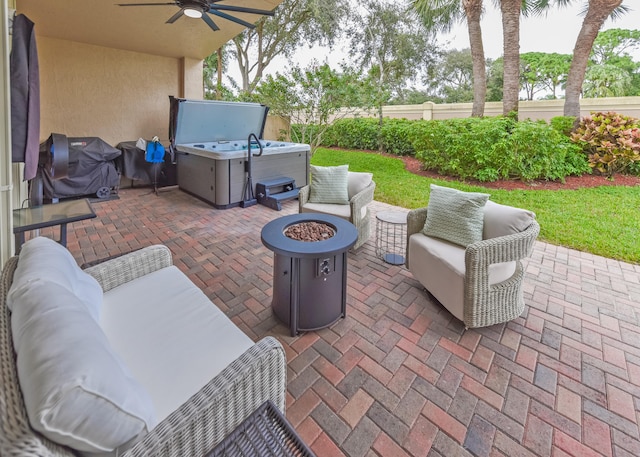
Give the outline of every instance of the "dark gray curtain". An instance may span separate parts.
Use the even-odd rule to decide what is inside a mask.
[[[12,152],[12,162],[25,162],[24,179],[29,180],[36,176],[39,152],[40,122],[40,102],[39,69],[36,42],[33,22],[23,15],[16,15],[13,21],[12,47],[10,57],[11,112]]]

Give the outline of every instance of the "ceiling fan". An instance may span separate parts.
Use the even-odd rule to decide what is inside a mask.
[[[176,0],[172,2],[154,3],[140,3],[116,4],[119,6],[154,6],[175,5],[181,9],[166,21],[166,23],[173,23],[184,15],[193,18],[200,18],[214,31],[220,30],[217,24],[210,18],[209,14],[225,19],[252,29],[256,27],[255,25],[226,13],[225,11],[231,12],[273,16],[274,12],[272,11],[229,5],[218,4],[221,0]]]

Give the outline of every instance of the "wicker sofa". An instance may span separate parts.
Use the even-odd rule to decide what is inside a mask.
[[[267,337],[254,343],[237,327],[183,274],[173,265],[170,250],[164,246],[151,246],[82,270],[75,263],[69,268],[69,253],[65,265],[59,266],[60,249],[67,250],[54,242],[38,242],[38,249],[29,249],[28,245],[39,237],[26,243],[19,256],[11,258],[3,268],[0,289],[0,455],[44,456],[99,455],[139,456],[169,456],[204,455],[265,401],[270,400],[283,411],[285,404],[286,362],[283,348],[275,338]],[[64,359],[54,370],[76,370],[70,363],[89,352],[77,378],[90,378],[94,369],[99,373],[112,362],[133,377],[113,381],[111,369],[104,375],[108,380],[107,390],[122,382],[137,386],[132,392],[124,392],[126,407],[151,406],[153,418],[140,422],[131,412],[126,421],[98,420],[99,434],[112,426],[125,442],[96,449],[91,448],[93,436],[80,438],[80,446],[68,445],[69,436],[81,434],[100,413],[106,402],[89,404],[59,403],[73,389],[60,389],[54,384],[55,404],[34,418],[34,376],[48,365],[29,351],[42,351],[44,333],[63,336],[67,341],[52,345],[51,351],[61,351],[65,343],[73,345],[62,352]],[[102,292],[101,304],[86,313],[83,307],[91,293],[79,292],[78,287],[96,280]],[[76,406],[81,415],[88,412],[88,417],[71,425],[75,429],[62,433],[58,424],[51,425],[48,421],[58,420]],[[94,334],[105,335],[108,346],[101,349],[115,353],[111,361],[97,366],[103,355],[93,350],[101,344],[92,340]],[[39,327],[37,317],[59,314],[64,321]],[[74,342],[71,335],[78,315],[84,324],[78,331],[83,339]],[[34,303],[46,309],[21,323]],[[143,425],[123,435],[123,429],[134,423]],[[99,325],[101,330],[82,333],[87,326]],[[72,312],[68,312],[69,302],[79,303]],[[48,380],[38,379],[35,388]],[[40,251],[50,257],[42,261]],[[43,417],[46,431],[41,431]],[[51,408],[60,408],[53,415]],[[29,273],[30,268],[41,271]]]

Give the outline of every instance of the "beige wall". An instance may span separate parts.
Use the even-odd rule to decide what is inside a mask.
[[[383,116],[391,118],[404,118],[412,120],[423,119],[427,120],[469,117],[471,113],[472,103],[436,104],[430,102],[426,102],[418,105],[396,105],[383,107]],[[613,111],[640,119],[640,97],[621,97],[619,98],[608,98],[580,99],[582,117],[596,111]],[[519,119],[548,120],[556,116],[563,116],[564,100],[541,100],[537,101],[519,101]],[[485,116],[502,116],[502,102],[487,102],[485,108]],[[365,117],[377,117],[377,113],[360,111],[358,115]],[[353,113],[343,117],[354,117]]]
[[[264,139],[270,140],[289,141],[290,139],[290,120],[281,116],[272,115],[268,115],[265,125],[264,133],[263,135]]]
[[[189,98],[202,98],[202,62],[194,59],[178,59],[144,54],[37,36],[40,70],[41,100],[41,140],[45,140],[52,132],[73,136],[97,136],[113,146],[122,141],[136,140],[141,137],[148,139],[157,134],[162,141],[168,140],[169,95],[182,97],[188,94]]]

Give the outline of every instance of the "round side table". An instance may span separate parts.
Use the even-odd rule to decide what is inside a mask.
[[[403,264],[405,260],[404,255],[406,240],[407,213],[396,211],[381,211],[376,214],[376,256],[390,264],[397,265]]]

